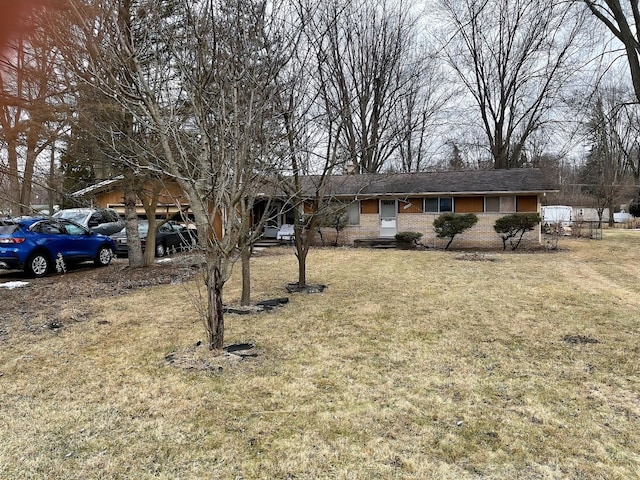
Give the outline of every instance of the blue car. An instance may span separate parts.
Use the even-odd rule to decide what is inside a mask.
[[[19,269],[34,277],[41,277],[54,270],[58,259],[62,258],[65,265],[89,261],[93,261],[96,266],[106,266],[110,263],[116,248],[114,242],[110,237],[95,233],[76,223],[65,219],[45,218],[23,218],[19,219],[0,220],[0,268],[9,269]]]

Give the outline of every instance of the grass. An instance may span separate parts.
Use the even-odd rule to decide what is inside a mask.
[[[640,231],[609,231],[602,241],[562,239],[559,252],[471,255],[458,252],[349,249],[317,249],[309,255],[308,281],[329,284],[323,294],[295,294],[286,306],[270,314],[226,317],[226,343],[255,342],[259,356],[235,363],[221,362],[222,370],[191,370],[168,365],[164,357],[177,352],[210,355],[195,343],[205,337],[193,304],[195,284],[153,287],[118,298],[78,299],[91,304],[91,318],[56,331],[13,334],[0,348],[0,478],[217,479],[303,479],[640,478],[640,345],[638,341],[640,295]],[[296,279],[296,260],[290,249],[253,259],[254,300],[285,296],[284,285]],[[225,290],[227,302],[239,298],[240,279],[235,275]]]

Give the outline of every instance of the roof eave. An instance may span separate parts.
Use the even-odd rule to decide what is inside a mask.
[[[71,193],[71,197],[77,198],[89,194],[95,194],[108,189],[114,184],[124,179],[124,175],[119,175],[113,178],[105,180],[75,192]]]
[[[559,189],[545,189],[543,190],[528,190],[516,191],[512,190],[498,191],[450,191],[428,192],[397,192],[375,193],[344,193],[331,195],[332,198],[339,198],[356,197],[363,198],[386,197],[415,197],[438,196],[458,196],[462,195],[479,196],[483,196],[490,195],[494,196],[507,195],[535,195],[547,193],[558,193]]]

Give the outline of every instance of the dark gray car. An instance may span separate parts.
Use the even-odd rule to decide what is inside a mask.
[[[108,208],[93,208],[80,208],[64,209],[57,212],[52,216],[55,218],[61,218],[73,221],[87,228],[96,233],[109,236],[123,229],[125,225],[123,221],[115,210]]]
[[[162,257],[172,252],[186,250],[193,248],[197,243],[197,231],[186,227],[174,221],[169,221],[160,225],[157,229],[156,233],[155,256]],[[128,243],[125,228],[110,237],[115,241],[118,256],[128,256]],[[138,229],[141,242],[142,250],[145,250],[149,226],[148,220],[138,220]]]

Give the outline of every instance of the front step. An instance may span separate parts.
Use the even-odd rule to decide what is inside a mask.
[[[254,247],[265,248],[274,247],[284,245],[288,243],[276,239],[266,238],[261,238],[254,243]]]
[[[374,238],[354,239],[354,247],[379,248],[396,248],[396,241],[394,237],[389,238],[385,237],[377,237],[379,238]]]

